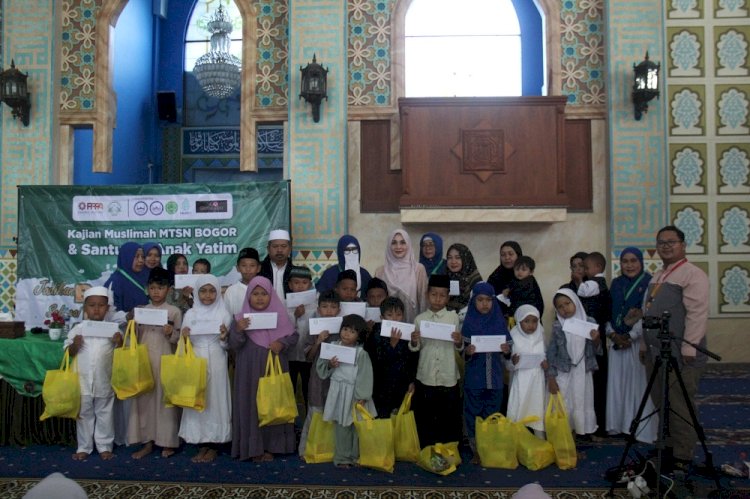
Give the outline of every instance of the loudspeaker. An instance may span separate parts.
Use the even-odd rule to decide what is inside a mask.
[[[174,91],[159,91],[157,94],[157,108],[159,120],[175,123],[177,119],[176,99],[176,95]]]

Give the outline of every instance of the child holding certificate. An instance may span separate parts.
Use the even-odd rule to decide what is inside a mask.
[[[164,311],[167,320],[161,325],[142,323],[137,324],[138,343],[147,345],[152,373],[155,385],[153,390],[139,395],[132,400],[128,424],[128,444],[143,443],[143,447],[131,455],[135,459],[140,459],[151,453],[155,444],[162,448],[162,457],[166,458],[172,456],[179,445],[178,429],[179,425],[179,409],[175,407],[165,407],[162,401],[163,397],[160,379],[161,356],[174,353],[174,345],[179,338],[182,316],[178,308],[166,302],[170,285],[170,273],[165,269],[157,267],[150,271],[147,288],[150,302],[144,309]],[[135,314],[137,323],[139,322],[137,308]]]
[[[236,315],[230,334],[229,347],[236,352],[236,363],[233,389],[232,434],[232,457],[255,462],[265,462],[272,461],[275,454],[285,454],[293,452],[295,445],[294,423],[272,425],[259,427],[256,397],[260,378],[264,376],[269,350],[279,356],[283,372],[288,370],[288,362],[286,352],[296,344],[298,337],[284,304],[276,292],[270,280],[262,276],[256,276],[248,284],[242,311]],[[257,328],[251,324],[259,313],[276,314],[276,327]],[[246,318],[245,314],[251,314],[251,318]]]
[[[199,445],[198,453],[191,459],[194,463],[213,462],[217,456],[219,444],[231,441],[231,405],[230,388],[227,367],[228,330],[232,319],[223,302],[221,295],[221,288],[217,278],[210,274],[203,274],[196,279],[193,291],[193,307],[185,313],[181,334],[185,337],[190,337],[196,357],[207,358],[207,380],[205,409],[201,412],[188,408],[183,409],[179,435],[186,443]]]
[[[598,328],[594,320],[588,318],[576,293],[569,289],[563,288],[556,292],[553,302],[557,318],[553,325],[552,335],[547,350],[548,369],[546,374],[549,392],[554,395],[559,391],[563,396],[571,427],[576,434],[587,435],[594,433],[598,429],[594,404],[594,391],[592,374],[598,367],[596,356],[602,349]],[[594,323],[588,335],[589,339],[566,330],[566,322],[573,319]]]
[[[496,341],[496,351],[476,352],[477,348],[472,344],[472,338],[484,336],[494,336],[503,335],[507,341],[508,332],[506,322],[494,293],[493,286],[483,281],[474,285],[462,329],[462,335],[467,344],[465,348],[466,359],[465,366],[464,395],[463,414],[470,445],[473,452],[472,463],[479,464],[480,460],[476,449],[475,430],[476,416],[485,418],[499,411],[503,395],[503,366],[502,357],[503,353],[510,353],[510,348],[506,341]]]
[[[519,306],[514,315],[516,325],[511,329],[510,334],[513,341],[513,354],[510,362],[505,362],[512,374],[507,412],[507,417],[515,422],[527,416],[538,416],[540,420],[528,424],[540,438],[544,438],[545,392],[545,379],[544,372],[548,366],[545,357],[544,330],[540,323],[540,314],[536,307],[527,304]]]
[[[369,356],[361,346],[367,331],[366,321],[358,315],[350,314],[343,318],[340,333],[340,340],[334,344],[356,349],[354,364],[340,362],[337,356],[328,359],[318,358],[316,366],[318,375],[323,379],[330,379],[330,387],[324,410],[324,421],[334,421],[334,452],[333,463],[340,468],[350,468],[357,463],[359,456],[358,438],[353,423],[352,412],[355,404],[363,405],[371,414],[376,415],[375,407],[372,401],[373,381],[373,371]]]
[[[79,322],[70,332],[64,346],[72,357],[78,356],[78,370],[81,392],[81,403],[79,416],[76,421],[77,449],[72,458],[79,461],[84,460],[92,453],[95,445],[103,461],[113,458],[114,424],[114,416],[113,409],[115,397],[111,384],[113,349],[122,345],[123,338],[121,332],[114,332],[110,337],[85,335],[84,326]],[[103,321],[110,308],[109,289],[99,286],[90,288],[84,292],[84,318],[89,321]]]
[[[446,308],[449,298],[450,281],[447,275],[434,275],[429,278],[427,299],[429,306],[427,310],[416,317],[415,322],[416,329],[412,334],[408,349],[419,353],[413,405],[420,443],[423,447],[439,442],[444,443],[462,440],[461,398],[458,383],[460,376],[455,353],[463,351],[463,339],[458,330],[459,319],[456,313]],[[453,332],[442,339],[422,337],[421,331],[440,329],[440,324],[449,325]]]

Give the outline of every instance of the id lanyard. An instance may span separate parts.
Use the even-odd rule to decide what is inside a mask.
[[[657,282],[652,289],[645,306],[646,310],[648,310],[653,302],[656,295],[659,291],[662,284],[666,281],[669,276],[673,272],[682,265],[687,262],[687,258],[683,258],[670,269],[662,274],[659,278]]]

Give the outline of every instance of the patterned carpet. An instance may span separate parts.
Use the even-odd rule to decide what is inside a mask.
[[[239,463],[223,452],[215,462],[208,464],[194,464],[189,461],[196,450],[189,445],[170,459],[163,459],[156,453],[138,462],[129,457],[134,448],[117,448],[115,460],[105,462],[94,456],[81,463],[71,461],[72,447],[57,446],[0,447],[0,498],[19,498],[42,477],[58,471],[82,484],[91,499],[108,498],[193,498],[208,499],[227,497],[320,499],[326,498],[447,499],[508,499],[522,484],[537,481],[556,499],[592,499],[605,497],[610,485],[604,477],[604,471],[618,463],[625,443],[622,439],[609,439],[605,443],[580,445],[579,465],[575,470],[561,471],[554,465],[534,473],[521,467],[515,470],[488,469],[464,463],[454,474],[444,477],[431,474],[409,463],[397,463],[395,473],[389,474],[363,468],[340,470],[329,464],[307,465],[295,456],[283,456],[271,463]],[[716,467],[725,462],[733,463],[741,451],[750,452],[750,365],[710,367],[702,380],[698,401],[700,417]],[[715,488],[712,481],[695,476],[681,485],[675,498],[706,498]],[[729,489],[719,497],[750,499],[750,480],[724,477],[721,484]],[[616,490],[616,498],[631,497],[621,488]],[[701,462],[704,454],[698,449],[696,459]]]

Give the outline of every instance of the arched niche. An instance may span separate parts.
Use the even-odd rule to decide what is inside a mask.
[[[119,16],[127,4],[129,0],[104,0],[97,16],[96,28],[95,75],[95,110],[90,112],[60,112],[60,142],[59,169],[62,183],[72,183],[73,129],[76,127],[93,126],[93,171],[107,173],[112,171],[113,153],[113,129],[116,124],[116,96],[113,90],[113,48],[110,41]],[[242,77],[240,113],[241,142],[240,161],[242,171],[257,171],[255,130],[257,119],[254,114],[256,70],[256,11],[249,2],[238,1],[237,5],[243,20]]]

